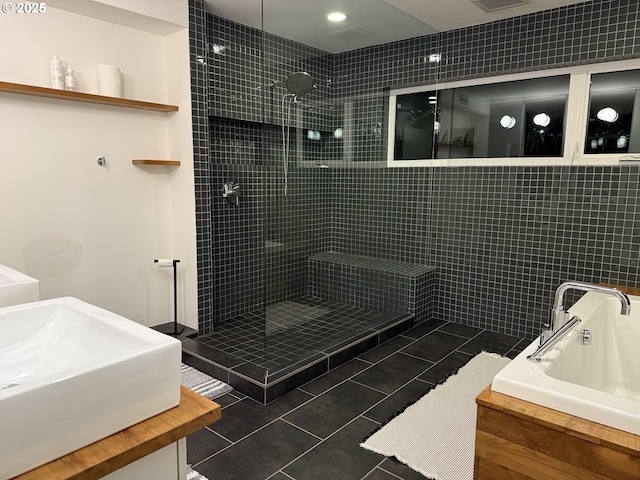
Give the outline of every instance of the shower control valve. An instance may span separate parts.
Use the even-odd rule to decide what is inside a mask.
[[[238,206],[239,202],[238,203],[238,199],[240,192],[240,186],[237,182],[229,181],[223,185],[222,192],[223,199],[227,201],[231,205]]]

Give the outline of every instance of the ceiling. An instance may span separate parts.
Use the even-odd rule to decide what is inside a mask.
[[[210,11],[215,14],[249,26],[263,30],[331,53],[335,53],[479,24],[554,8],[584,2],[584,0],[205,0]],[[332,24],[325,19],[326,14],[337,10],[344,12],[348,17],[343,23]]]

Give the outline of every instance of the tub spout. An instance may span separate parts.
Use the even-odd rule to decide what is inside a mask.
[[[584,291],[590,291],[612,295],[616,296],[619,300],[621,304],[621,315],[630,315],[630,301],[627,295],[618,289],[594,284],[579,282],[565,282],[559,286],[555,293],[554,303],[551,314],[551,322],[550,324],[551,334],[556,333],[566,322],[568,316],[564,309],[563,305],[565,292],[569,289],[574,289]]]
[[[630,315],[630,301],[627,295],[618,289],[594,284],[579,282],[565,282],[559,286],[555,293],[554,304],[551,313],[551,319],[549,325],[544,325],[545,329],[541,333],[539,347],[533,354],[527,357],[528,361],[541,362],[542,354],[557,342],[561,338],[577,323],[581,321],[578,317],[574,317],[569,320],[569,313],[565,311],[563,304],[565,292],[569,289],[574,289],[584,291],[590,291],[608,294],[616,296],[620,300],[621,306],[621,315]]]

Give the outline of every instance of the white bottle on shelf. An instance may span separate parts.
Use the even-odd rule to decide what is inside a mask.
[[[62,62],[58,56],[54,55],[50,62],[51,84],[51,88],[63,90],[64,88],[64,74]]]
[[[67,70],[65,77],[65,89],[68,91],[72,91],[76,92],[77,90],[77,80],[75,75],[72,69],[71,65],[68,65]]]

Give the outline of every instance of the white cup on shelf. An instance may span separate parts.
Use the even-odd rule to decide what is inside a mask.
[[[113,65],[101,64],[96,65],[96,74],[98,85],[98,91],[100,95],[115,97],[122,97],[122,93],[121,72],[119,67]]]

